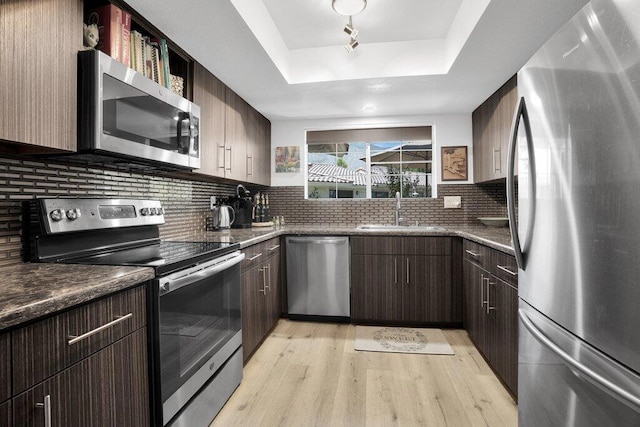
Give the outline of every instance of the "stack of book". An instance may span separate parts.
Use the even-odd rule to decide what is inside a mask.
[[[150,37],[131,29],[131,14],[111,4],[93,9],[89,14],[88,22],[98,24],[99,34],[99,40],[97,48],[115,59],[167,88],[172,90],[171,77],[169,67],[169,55],[167,43],[165,39]],[[183,92],[177,93],[182,96]]]

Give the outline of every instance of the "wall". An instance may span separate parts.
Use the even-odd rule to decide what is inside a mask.
[[[432,125],[434,129],[434,147],[435,155],[433,167],[435,183],[439,183],[440,177],[440,165],[440,146],[468,146],[468,176],[473,177],[472,129],[471,114],[444,114],[439,115],[384,117],[354,118],[318,120],[306,120],[272,121],[272,128],[271,141],[272,145],[271,156],[271,185],[275,187],[284,186],[304,186],[305,180],[303,160],[305,155],[306,131],[311,130],[342,129],[376,127],[411,126]],[[274,156],[275,146],[301,146],[301,171],[297,173],[275,173]],[[460,183],[471,183],[472,179]]]
[[[191,181],[183,179],[124,172],[79,166],[53,162],[15,158],[0,158],[0,266],[13,264],[21,262],[21,215],[23,202],[37,197],[66,198],[91,197],[120,198],[147,198],[160,200],[165,210],[165,218],[166,224],[160,227],[161,237],[177,236],[191,230],[203,230],[209,210],[209,195],[235,195],[235,185]]]
[[[445,114],[441,115],[314,120],[272,121],[272,152],[271,165],[272,175],[270,196],[271,210],[274,215],[284,215],[288,224],[356,225],[363,223],[393,223],[395,201],[386,199],[364,200],[304,200],[305,172],[304,157],[301,160],[301,171],[297,173],[274,173],[274,149],[278,146],[299,145],[303,150],[300,156],[304,155],[306,130],[342,129],[370,127],[432,125],[434,129],[434,178],[437,198],[416,200],[406,199],[402,201],[402,216],[410,223],[417,221],[421,224],[455,226],[482,226],[476,217],[491,216],[506,216],[506,191],[504,183],[472,185],[473,168],[472,124],[470,114]],[[440,182],[440,149],[444,146],[468,146],[468,175],[470,180],[444,184]],[[443,209],[443,197],[447,195],[458,195],[462,197],[462,209]]]

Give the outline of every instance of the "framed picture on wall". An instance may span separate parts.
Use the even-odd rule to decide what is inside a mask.
[[[275,148],[275,173],[300,172],[300,146],[280,146]]]
[[[468,178],[467,153],[467,146],[449,146],[441,148],[442,181],[466,181]]]

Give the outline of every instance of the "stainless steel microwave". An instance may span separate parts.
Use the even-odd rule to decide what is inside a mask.
[[[200,107],[99,51],[92,50],[79,52],[78,71],[78,153],[94,157],[96,163],[108,163],[110,158],[118,159],[122,162],[141,163],[152,163],[166,168],[195,169],[200,168],[200,150],[199,135]]]

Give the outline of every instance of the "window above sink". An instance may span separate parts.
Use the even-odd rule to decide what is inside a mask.
[[[432,171],[433,155],[430,125],[424,127],[307,132],[307,166],[306,196],[310,199],[356,199],[393,198],[397,192],[401,192],[402,198],[432,198]]]

